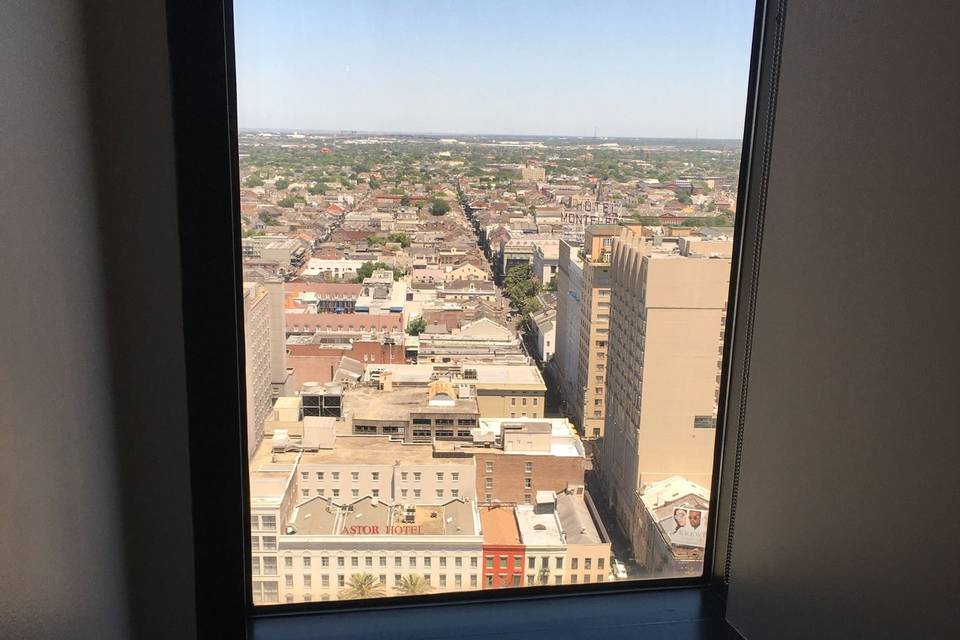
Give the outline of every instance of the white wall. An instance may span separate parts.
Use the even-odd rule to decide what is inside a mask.
[[[728,608],[728,619],[748,638],[956,638],[958,542],[960,535],[958,380],[958,254],[937,240],[960,233],[956,200],[960,170],[960,86],[958,78],[960,9],[953,3],[887,2],[789,3],[762,264]]]
[[[82,16],[72,2],[18,3],[4,3],[0,25],[0,118],[3,250],[0,254],[0,271],[5,301],[0,319],[0,413],[3,425],[0,429],[1,564],[5,583],[0,601],[0,637],[13,638],[125,637],[127,625],[124,558],[108,350],[106,296],[100,250],[83,49]]]
[[[0,602],[0,638],[189,638],[194,635],[192,538],[185,420],[183,356],[170,110],[163,3],[46,1],[2,4],[0,26],[0,179],[2,185],[0,275],[4,302],[0,322],[0,564],[4,590]]]

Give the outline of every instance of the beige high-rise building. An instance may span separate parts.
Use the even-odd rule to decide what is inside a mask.
[[[578,395],[580,332],[582,296],[582,258],[580,258],[580,246],[562,239],[559,246],[559,265],[557,277],[556,344],[554,359],[550,360],[559,383],[561,396],[567,410],[574,406]]]
[[[576,395],[570,399],[576,423],[584,438],[601,438],[604,432],[605,400],[605,385],[607,377],[608,327],[611,299],[610,276],[610,253],[615,236],[619,235],[622,227],[614,225],[595,225],[587,228],[582,253],[582,298],[580,308],[580,322],[577,384]]]
[[[291,373],[287,368],[284,322],[284,293],[282,280],[269,280],[263,283],[247,282],[243,283],[243,297],[247,416],[248,455],[252,456],[263,435],[263,425],[271,410],[273,399],[285,395],[287,382]]]
[[[709,488],[711,483],[719,382],[732,246],[730,242],[699,243],[682,238],[675,241],[646,238],[626,228],[612,246],[610,287],[612,291],[610,313],[606,429],[597,464],[615,514],[625,530],[630,532],[643,506],[638,496],[644,486],[676,475]]]

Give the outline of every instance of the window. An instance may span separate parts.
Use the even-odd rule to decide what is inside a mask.
[[[262,557],[262,574],[265,576],[274,576],[278,575],[277,558],[275,557]]]
[[[431,567],[432,565],[432,559],[430,556],[426,556],[425,558],[424,556],[424,567]]]
[[[465,500],[443,508],[460,519],[459,510],[477,517],[477,497],[487,503],[509,505],[509,509],[532,510],[534,462],[524,461],[522,476],[517,466],[505,465],[494,493],[494,462],[482,459],[502,454],[507,429],[490,439],[489,446],[497,451],[477,455],[483,463],[484,476],[475,476],[481,469],[458,463],[456,468],[470,469],[461,488],[460,472],[412,471],[415,488],[411,498],[406,470],[418,464],[432,464],[417,456],[425,438],[469,438],[469,429],[481,422],[474,418],[460,418],[462,398],[470,398],[472,403],[501,402],[500,415],[549,416],[554,410],[538,403],[546,387],[546,398],[564,397],[564,413],[574,415],[585,440],[595,436],[596,442],[586,442],[587,455],[579,441],[554,447],[553,450],[578,451],[595,465],[610,464],[611,452],[624,451],[629,458],[643,447],[645,466],[648,457],[662,465],[626,471],[636,477],[627,478],[626,486],[646,487],[645,475],[655,473],[658,477],[687,473],[700,481],[712,476],[712,456],[709,453],[717,418],[710,413],[717,391],[717,369],[700,374],[704,360],[713,368],[718,350],[723,351],[725,335],[718,331],[730,287],[731,260],[727,248],[737,217],[731,213],[743,202],[742,194],[737,194],[741,144],[727,140],[712,139],[740,136],[741,112],[728,133],[711,120],[708,144],[704,140],[685,140],[692,123],[650,122],[642,102],[631,93],[639,84],[645,93],[668,96],[670,84],[681,80],[668,72],[642,80],[616,70],[615,83],[625,94],[603,102],[623,118],[595,123],[600,132],[591,138],[539,136],[536,131],[518,131],[520,145],[500,144],[480,136],[458,134],[455,130],[449,136],[458,139],[455,145],[432,136],[365,133],[365,124],[354,120],[397,122],[398,127],[409,125],[410,119],[397,105],[405,105],[409,89],[405,84],[388,82],[388,70],[375,65],[363,65],[364,81],[385,94],[362,111],[354,104],[355,94],[346,89],[337,98],[343,107],[326,113],[317,103],[315,117],[303,108],[301,118],[323,120],[323,126],[313,122],[280,122],[288,115],[279,110],[277,114],[261,114],[264,122],[277,122],[275,131],[253,130],[243,117],[248,110],[243,100],[252,101],[258,93],[280,97],[274,106],[295,100],[298,90],[305,96],[318,89],[316,77],[302,71],[341,68],[340,52],[313,55],[318,47],[303,42],[304,56],[287,56],[291,68],[283,71],[299,81],[283,85],[283,92],[271,89],[277,87],[275,75],[250,64],[269,41],[281,54],[293,45],[278,38],[269,22],[261,23],[262,32],[254,32],[247,21],[237,20],[238,65],[250,65],[238,78],[237,99],[240,102],[240,127],[236,141],[240,156],[233,159],[242,190],[234,195],[236,203],[243,202],[243,214],[234,217],[232,230],[243,238],[244,264],[228,266],[236,272],[257,276],[241,288],[251,295],[238,301],[243,303],[244,330],[248,333],[246,360],[250,370],[246,372],[247,391],[253,412],[251,423],[262,425],[266,416],[293,408],[317,410],[316,417],[341,417],[341,409],[351,407],[355,417],[359,406],[376,408],[379,419],[354,425],[356,434],[396,433],[396,437],[366,436],[376,454],[337,445],[339,452],[334,463],[350,474],[351,487],[339,486],[340,472],[327,470],[333,481],[324,487],[308,486],[308,480],[324,481],[324,473],[309,468],[318,464],[313,454],[271,448],[269,434],[263,437],[251,431],[251,460],[264,461],[260,467],[250,466],[252,476],[271,466],[268,461],[275,454],[289,477],[301,482],[287,490],[294,492],[291,506],[288,493],[256,502],[258,510],[267,505],[283,505],[274,514],[251,518],[251,529],[258,532],[255,548],[276,552],[279,535],[285,551],[302,558],[304,571],[309,568],[309,559],[301,555],[307,547],[315,554],[365,546],[348,546],[355,541],[345,539],[324,549],[322,543],[309,539],[328,515],[321,510],[335,511],[334,522],[350,522],[345,529],[362,529],[367,523],[381,523],[385,507],[392,523],[418,524],[429,510],[440,511],[438,525],[445,515],[438,505],[448,497]],[[426,394],[416,402],[419,417],[410,416],[410,407],[390,398],[408,393],[404,376],[367,362],[402,363],[410,357],[402,346],[387,343],[391,331],[381,331],[379,319],[408,317],[411,305],[392,295],[402,288],[420,299],[420,284],[414,287],[409,284],[420,277],[406,264],[481,262],[487,259],[480,247],[487,239],[483,236],[498,224],[510,229],[511,241],[521,240],[522,255],[544,256],[543,229],[558,235],[560,229],[551,221],[544,228],[540,213],[600,217],[605,224],[563,227],[564,236],[586,256],[565,264],[563,254],[550,258],[559,268],[537,262],[537,270],[548,275],[557,271],[561,287],[569,272],[566,267],[576,264],[584,283],[595,280],[592,288],[580,288],[580,300],[575,307],[567,295],[559,296],[558,308],[546,309],[560,319],[561,312],[573,312],[585,329],[581,343],[584,352],[574,354],[580,357],[583,377],[575,366],[568,371],[558,366],[554,376],[541,375],[530,366],[536,385],[503,382],[526,380],[526,370],[511,365],[473,365],[475,359],[452,353],[428,354],[429,330],[419,338],[421,352],[416,356],[425,364],[429,357],[439,361],[433,365],[430,398]],[[279,301],[306,306],[303,302],[307,293],[325,315],[347,311],[326,327],[344,333],[332,340],[332,336],[323,339],[320,322],[302,320],[321,335],[296,336],[296,340],[313,339],[316,346],[355,340],[351,334],[358,328],[374,333],[375,343],[364,342],[369,336],[354,344],[356,358],[365,362],[366,376],[380,384],[348,385],[334,392],[331,384],[279,391],[285,386],[270,378],[275,360],[286,360],[286,345],[278,352],[269,331],[270,300],[276,300],[270,281],[263,280],[268,242],[271,252],[296,246],[300,256],[296,273],[289,271],[291,256],[283,255],[285,282],[280,282]],[[523,570],[523,554],[471,557],[471,567],[477,567],[478,557],[493,558],[500,569],[520,570],[520,574],[498,578],[498,586],[519,585],[526,573],[528,584],[561,582],[564,559],[554,555],[529,557]],[[705,536],[709,501],[685,495],[671,515],[677,528],[699,542]],[[690,47],[681,47],[679,41],[716,44],[715,20],[712,29],[694,22],[678,33],[671,32],[671,23],[660,24],[657,31],[675,34],[663,41],[665,59]],[[482,305],[500,304],[509,266],[507,250],[498,248],[502,260],[495,270],[497,278],[472,284],[469,298],[483,293]],[[681,301],[671,308],[685,321],[666,323],[651,313],[640,311],[648,303],[646,292],[669,287]],[[479,96],[491,93],[484,72],[490,69],[490,60],[463,58],[460,51],[450,51],[451,68],[468,69]],[[559,429],[562,423],[538,418],[521,423],[528,435],[525,445],[534,450],[544,432],[548,445],[564,438]],[[688,429],[681,435],[638,428],[641,415],[683,415]],[[384,280],[374,272],[368,281],[351,285],[358,262],[383,259],[394,265]],[[376,37],[368,24],[351,22],[351,49],[364,59]],[[609,86],[612,72],[609,60],[591,59],[597,53],[589,48],[577,54],[602,86]],[[655,254],[671,258],[655,263],[664,269],[663,276],[653,269],[627,274],[626,257],[621,265],[621,253],[636,250],[629,264],[641,264],[641,259]],[[375,564],[385,571],[387,557],[393,554],[395,567],[401,567],[402,546],[386,546],[393,544],[384,536],[383,546],[366,546],[371,554],[384,553]],[[711,336],[702,354],[700,340],[684,340],[677,327],[710,325]],[[667,378],[662,388],[682,389],[690,396],[682,400],[647,384],[642,396],[637,392],[644,375],[651,379]],[[527,126],[547,130],[563,121],[566,105],[541,112],[542,123]],[[449,78],[439,73],[434,79],[439,96],[447,86],[450,95],[461,95],[464,77]],[[392,250],[382,246],[389,236],[406,236],[403,241],[409,260],[395,258]],[[553,489],[539,480],[553,473],[549,453],[537,458],[538,489]],[[643,235],[619,224],[620,221],[642,220],[645,227],[662,229],[662,236]],[[462,207],[463,198],[497,205],[475,221],[471,207]],[[533,34],[528,55],[537,64],[550,59]],[[610,376],[597,376],[592,397],[589,390],[597,360],[608,360]],[[671,350],[671,367],[649,359],[651,354],[668,344]],[[669,145],[652,142],[641,137],[672,128]],[[513,34],[512,9],[504,9],[497,28]],[[435,442],[435,451],[457,456],[459,443]],[[648,342],[645,349],[634,330],[639,317],[650,325],[644,339]],[[511,100],[523,105],[523,99],[538,83],[522,84]],[[426,286],[424,300],[436,295],[439,303],[451,290]],[[620,38],[624,60],[632,60],[634,39]],[[330,220],[343,216],[345,231],[331,238]],[[345,558],[337,556],[337,566],[344,572],[336,579],[339,586],[355,572],[345,570]],[[610,509],[623,509],[633,496],[614,496]],[[489,370],[511,370],[501,378],[493,380],[498,390],[491,392]],[[682,469],[660,469],[685,456],[697,461],[682,465]],[[610,528],[633,517],[631,513],[615,512]],[[276,562],[269,567],[266,561],[256,568],[263,575],[276,575]],[[692,314],[683,315],[694,306],[709,322],[695,323]],[[556,344],[555,362],[565,362],[561,339]],[[672,264],[695,265],[699,275],[691,275]],[[394,42],[399,60],[404,60],[404,39]],[[293,442],[306,441],[306,432],[291,430]],[[424,120],[430,117],[433,100],[423,101]],[[607,483],[612,474],[597,473],[591,481]],[[616,104],[634,104],[638,115],[631,115]],[[509,110],[492,116],[512,125]],[[350,505],[339,503],[340,490],[349,491]],[[353,314],[353,299],[370,313]],[[423,482],[423,473],[435,473],[436,484]],[[364,557],[363,568],[374,568],[373,555]],[[377,486],[360,486],[362,472]],[[439,567],[447,568],[448,555],[437,555]],[[712,104],[691,107],[713,115]],[[722,42],[736,41],[738,32],[726,33]],[[456,100],[450,102],[451,119],[456,121]],[[293,569],[292,558],[284,557],[283,569]],[[455,6],[449,10],[456,17],[468,15]],[[571,495],[581,503],[588,504],[584,493]],[[604,20],[616,33],[619,21]],[[560,391],[580,390],[581,399]],[[393,375],[394,393],[384,391]],[[300,500],[315,495],[335,500]],[[435,574],[446,588],[448,575]],[[482,42],[490,35],[482,32],[473,35]],[[422,568],[432,567],[430,557],[424,557]],[[471,518],[456,523],[470,529]],[[357,557],[351,556],[351,568],[359,568]],[[511,362],[516,356],[507,351],[504,362]],[[329,79],[319,81],[319,86],[334,86]],[[453,380],[454,397],[445,395]],[[409,567],[417,567],[416,557],[409,557]],[[570,569],[577,569],[577,558],[571,558]],[[550,15],[540,17],[550,29]],[[582,487],[583,479],[565,483]],[[605,570],[603,560],[597,559],[598,570]],[[367,111],[380,112],[381,118],[371,117]],[[584,559],[584,568],[590,570],[591,559]],[[535,233],[514,234],[514,228]],[[482,492],[477,496],[480,477],[483,478]],[[393,486],[398,473],[402,487]],[[703,68],[694,61],[687,69]],[[663,345],[652,346],[652,340],[663,340]],[[525,307],[513,300],[513,310]],[[710,486],[698,495],[710,496]],[[326,8],[339,16],[339,7]],[[338,260],[327,260],[327,256],[342,255]],[[551,295],[543,299],[550,305],[554,304]],[[344,293],[352,287],[363,293]],[[438,315],[437,323],[451,321]],[[381,500],[359,500],[361,497],[382,498]],[[462,558],[455,557],[456,566],[461,567]],[[439,194],[447,190],[446,203]],[[247,10],[238,2],[238,13]],[[443,231],[431,240],[436,228]],[[375,347],[372,358],[366,347]],[[606,432],[601,434],[606,413]],[[609,492],[615,487],[600,485]],[[560,126],[559,135],[568,135]]]
[[[575,557],[571,559],[571,569],[574,570],[578,570],[579,568],[579,559]]]
[[[590,558],[585,558],[584,561],[584,569],[587,570],[591,570],[592,566],[591,567],[592,559]]]
[[[494,557],[492,556],[486,556],[485,559],[485,567],[489,569],[495,568],[494,567]]]

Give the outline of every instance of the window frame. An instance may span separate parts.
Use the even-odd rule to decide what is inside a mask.
[[[689,590],[708,590],[722,598],[728,580],[742,439],[744,402],[749,380],[750,343],[766,201],[766,186],[787,0],[757,0],[748,80],[729,297],[720,386],[710,517],[702,576],[449,593],[352,601],[321,601],[254,607],[245,413],[244,358],[238,145],[232,0],[202,3],[185,0],[167,0],[167,24],[175,151],[186,367],[198,638],[250,637],[252,622],[260,618],[339,611],[433,607],[471,603],[493,606],[498,602]],[[218,451],[220,464],[209,465],[209,451]],[[222,492],[224,486],[237,487],[237,491]],[[209,403],[211,395],[221,402]]]

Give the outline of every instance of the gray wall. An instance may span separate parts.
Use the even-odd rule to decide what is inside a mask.
[[[0,171],[3,249],[0,253],[0,279],[5,302],[0,319],[0,561],[4,583],[0,606],[0,638],[190,638],[194,633],[192,554],[176,217],[172,157],[172,138],[163,3],[49,2],[4,2],[0,12]]]
[[[960,421],[954,405],[958,380],[958,209],[956,198],[960,176],[960,82],[960,42],[955,33],[960,14],[955,3],[905,2],[792,3],[788,7],[757,316],[728,609],[729,620],[748,638],[956,637],[958,542],[960,538],[960,493],[957,488]]]

